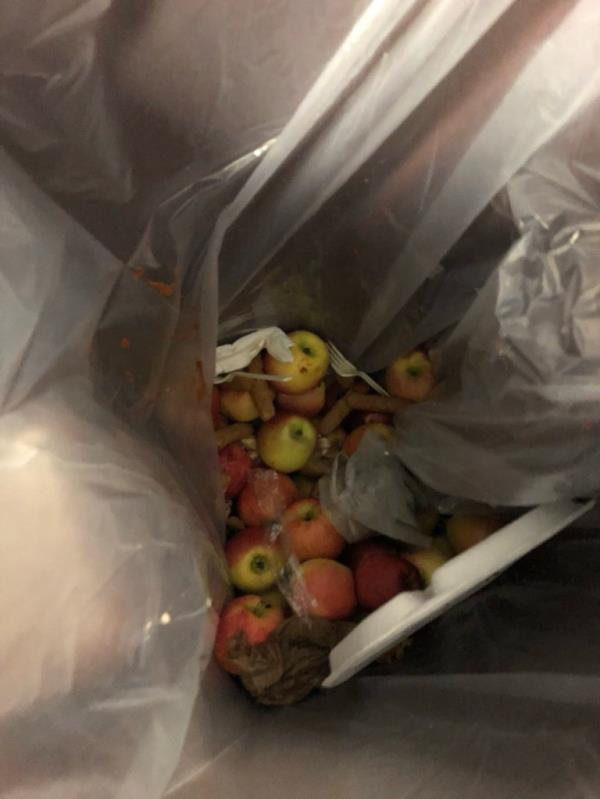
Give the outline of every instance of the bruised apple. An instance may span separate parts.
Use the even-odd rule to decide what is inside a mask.
[[[272,603],[265,602],[262,597],[255,595],[245,595],[235,599],[226,605],[221,614],[217,631],[214,648],[215,657],[221,666],[231,674],[239,674],[239,667],[229,658],[229,644],[237,635],[243,635],[251,646],[264,642],[269,636],[284,620],[283,610]]]
[[[312,332],[302,330],[287,334],[293,343],[291,350],[292,361],[288,362],[279,361],[269,354],[264,357],[264,370],[267,374],[291,378],[286,382],[277,383],[275,387],[278,392],[286,394],[301,395],[316,387],[323,380],[329,365],[329,357],[326,343]]]
[[[385,376],[385,385],[389,393],[393,396],[416,402],[426,399],[431,392],[435,384],[435,379],[431,362],[427,356],[421,351],[415,351],[402,357],[398,358],[387,368]]]
[[[337,561],[329,559],[319,558],[306,561],[301,565],[301,574],[310,599],[309,616],[337,620],[345,619],[351,616],[356,609],[356,595],[353,576],[350,569]]]
[[[262,461],[271,468],[284,473],[289,473],[300,470],[309,460],[316,446],[317,434],[315,427],[307,418],[293,414],[279,413],[271,420],[262,424],[257,434],[257,451]]]
[[[279,541],[271,539],[266,528],[256,527],[242,530],[234,535],[226,544],[225,553],[231,581],[237,589],[257,593],[271,588],[277,580],[280,571],[283,565],[283,558]]]
[[[299,498],[299,493],[292,479],[286,475],[267,469],[253,469],[248,476],[247,482],[238,499],[238,515],[247,526],[263,526],[279,520],[286,508]]]
[[[300,500],[292,504],[285,512],[282,518],[282,523],[291,550],[301,562],[307,560],[318,558],[326,558],[335,559],[343,552],[345,541],[325,514],[319,501],[311,498]]]
[[[325,385],[322,381],[317,386],[302,394],[289,394],[279,393],[276,400],[278,405],[282,410],[290,412],[306,417],[311,418],[319,414],[325,405]]]
[[[225,497],[228,499],[235,497],[240,493],[246,483],[249,474],[252,467],[252,460],[242,445],[238,443],[233,443],[220,450],[218,455],[221,471],[224,478]]]

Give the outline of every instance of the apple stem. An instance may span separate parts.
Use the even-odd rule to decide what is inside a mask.
[[[260,601],[260,602],[253,606],[246,606],[249,611],[259,618],[263,617],[269,609],[269,607],[264,601]]]

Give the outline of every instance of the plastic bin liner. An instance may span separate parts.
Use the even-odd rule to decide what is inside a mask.
[[[433,336],[443,382],[432,401],[412,411],[398,430],[398,457],[407,468],[440,492],[512,505],[595,492],[595,267],[598,153],[594,123],[599,86],[600,9],[595,0],[393,0],[224,3],[156,4],[27,0],[1,4],[0,154],[0,506],[3,524],[0,595],[4,602],[0,704],[0,796],[21,799],[221,796],[456,796],[591,798],[599,792],[596,540],[583,533],[559,538],[422,634],[399,674],[370,676],[286,712],[261,713],[209,662],[215,618],[226,591],[220,541],[222,510],[207,407],[216,341],[263,325],[312,326],[369,369],[378,369],[399,352]]]

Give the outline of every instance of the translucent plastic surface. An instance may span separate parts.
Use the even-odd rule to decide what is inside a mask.
[[[258,714],[222,675],[208,666],[216,613],[225,591],[220,535],[223,510],[207,405],[216,343],[261,326],[311,327],[329,337],[365,369],[378,369],[399,352],[440,333],[436,351],[442,382],[433,400],[408,413],[398,428],[398,458],[440,493],[517,505],[598,491],[597,211],[599,154],[595,123],[600,84],[600,8],[595,0],[306,0],[169,4],[66,0],[0,2],[0,302],[0,509],[3,530],[0,595],[6,615],[0,636],[0,793],[8,799],[159,799],[180,760],[170,797],[343,796],[538,796],[577,799],[597,794],[597,580],[587,573],[596,553],[593,537],[555,548],[439,623],[405,667],[418,677],[366,680],[289,712]]]

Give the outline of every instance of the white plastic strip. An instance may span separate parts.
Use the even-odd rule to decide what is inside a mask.
[[[432,582],[427,590],[402,593],[371,614],[335,647],[330,654],[330,674],[321,685],[327,689],[343,683],[379,656],[489,582],[520,558],[558,533],[592,508],[594,501],[580,502],[563,500],[539,506],[498,531],[481,543],[452,559],[434,573]]]

